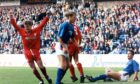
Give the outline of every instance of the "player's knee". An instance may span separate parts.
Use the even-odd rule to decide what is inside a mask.
[[[109,74],[114,71],[112,69],[107,67],[106,69],[105,67],[105,74]]]
[[[62,64],[61,67],[64,71],[65,70],[68,68],[68,65],[66,64]]]
[[[68,63],[67,65],[66,63],[65,70],[69,68],[70,67]]]
[[[75,61],[76,66],[78,64],[80,63],[77,61]]]
[[[67,65],[66,65],[68,69],[71,65],[71,63],[69,62],[67,62]]]
[[[74,58],[74,60],[75,64],[79,62],[78,58]]]
[[[45,68],[43,65],[40,65],[38,66],[40,69]]]
[[[112,72],[107,72],[106,75],[110,77],[111,75],[112,77]]]
[[[73,63],[72,65],[70,62],[69,67],[73,67]]]
[[[81,66],[83,65],[79,62],[77,62],[76,64],[77,66]]]
[[[45,68],[44,66],[42,66],[38,68],[42,69],[46,69]]]
[[[33,73],[36,73],[37,71],[37,69],[36,68],[32,68]]]

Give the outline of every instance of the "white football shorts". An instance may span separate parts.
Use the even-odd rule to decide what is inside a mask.
[[[56,54],[59,55],[66,57],[64,58],[69,58],[69,54],[64,52],[61,48],[61,44],[60,43],[56,43],[55,50],[56,48]],[[68,45],[64,45],[67,47],[68,49]]]
[[[125,73],[128,73],[125,71],[119,71],[120,75],[120,81],[127,81],[129,77],[129,75]]]

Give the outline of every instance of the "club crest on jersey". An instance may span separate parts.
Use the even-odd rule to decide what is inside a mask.
[[[34,33],[34,37],[35,36],[38,34]]]
[[[69,35],[72,36],[73,32],[71,31],[69,31]]]

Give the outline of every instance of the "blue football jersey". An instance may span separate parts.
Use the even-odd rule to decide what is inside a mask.
[[[64,22],[59,26],[58,37],[60,37],[64,43],[68,44],[69,40],[69,39],[74,37],[74,25],[71,24],[67,22]]]
[[[130,77],[134,72],[138,72],[139,70],[139,65],[136,61],[132,59],[133,60],[129,60],[126,65],[126,66],[123,70],[124,72],[125,70]]]

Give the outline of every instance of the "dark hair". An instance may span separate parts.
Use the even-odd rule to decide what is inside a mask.
[[[131,52],[132,56],[133,55],[135,54],[133,50],[129,50],[127,51]]]
[[[75,15],[77,14],[73,11],[68,11],[65,13],[65,17],[70,17],[74,15]]]
[[[28,20],[26,22],[25,20],[25,25],[29,25],[32,26],[33,24],[33,22]]]

